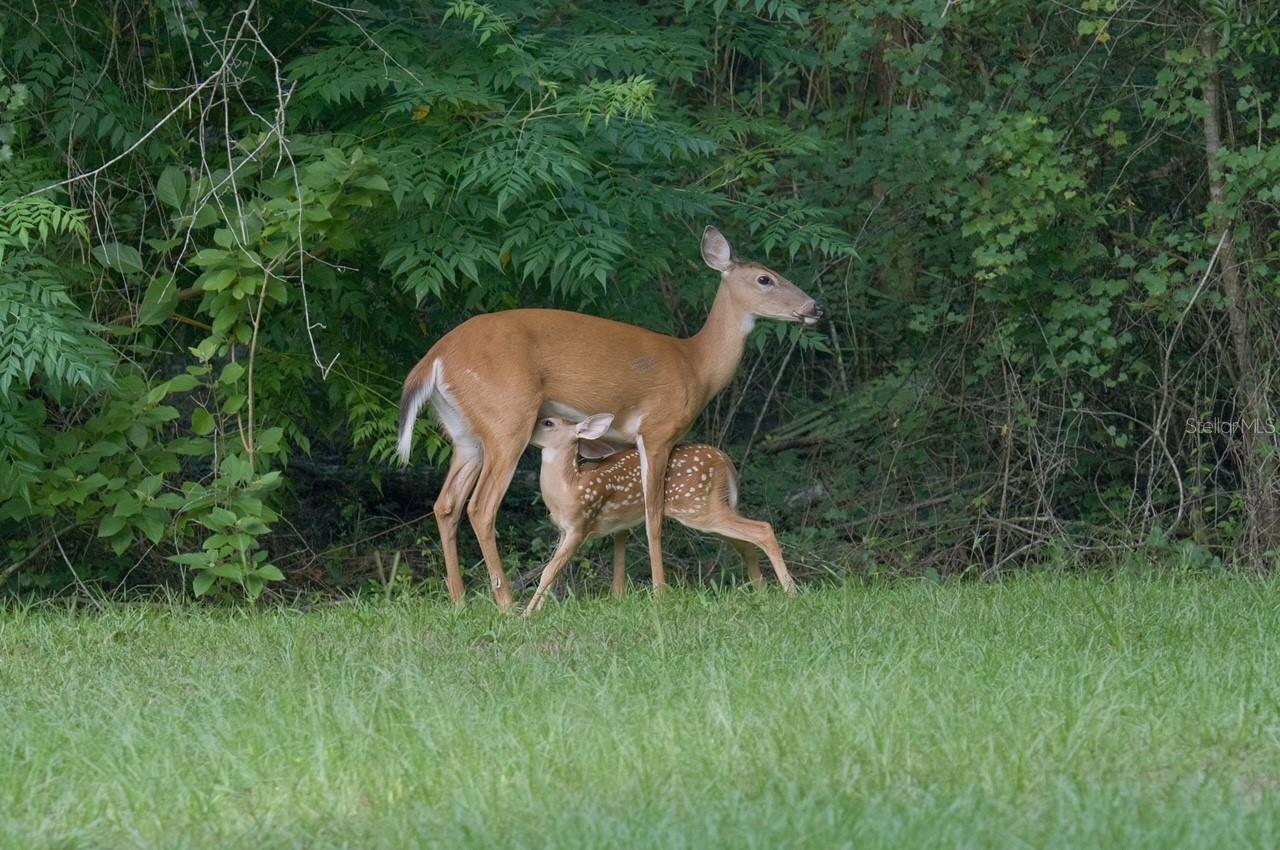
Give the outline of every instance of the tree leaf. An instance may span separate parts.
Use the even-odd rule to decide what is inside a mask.
[[[164,168],[156,184],[155,191],[156,197],[163,203],[176,209],[180,209],[186,196],[187,184],[185,175],[175,166],[170,165]]]
[[[107,538],[112,537],[125,527],[126,522],[126,518],[114,515],[104,516],[98,528],[97,536],[101,538]]]
[[[244,576],[244,570],[241,564],[226,562],[216,564],[208,569],[208,573],[221,577],[237,581],[241,580]]]
[[[237,277],[237,271],[234,269],[220,269],[208,272],[201,276],[196,285],[207,291],[219,291],[226,288]]]
[[[193,592],[198,597],[202,596],[208,592],[216,582],[217,577],[206,571],[197,575],[193,581]]]
[[[280,581],[284,580],[284,574],[273,564],[264,564],[256,570],[256,575],[267,581]]]
[[[278,426],[265,429],[259,433],[257,440],[257,447],[259,451],[270,452],[274,451],[279,447],[283,434],[283,429]]]
[[[163,536],[165,523],[161,516],[148,510],[134,519],[134,525],[140,529],[152,543],[158,544]]]
[[[188,392],[199,386],[199,381],[195,376],[184,373],[175,376],[166,382],[166,392],[171,393]]]
[[[192,429],[197,435],[204,436],[210,434],[214,429],[216,423],[214,417],[210,414],[208,410],[202,407],[196,407],[192,414]]]
[[[135,248],[115,242],[94,247],[91,253],[98,262],[108,268],[126,274],[137,273],[143,270],[142,260],[139,253]]]
[[[138,320],[140,325],[154,325],[162,323],[171,316],[177,303],[178,291],[178,285],[173,276],[165,276],[154,279],[147,289],[140,307]]]

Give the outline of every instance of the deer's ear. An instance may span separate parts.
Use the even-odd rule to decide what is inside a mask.
[[[718,229],[713,226],[708,225],[704,232],[701,245],[701,253],[705,263],[712,269],[722,272],[726,271],[733,265],[732,247]]]
[[[577,424],[575,431],[580,440],[595,440],[607,433],[614,419],[613,414],[598,414],[588,417]]]
[[[617,448],[609,444],[599,440],[589,439],[580,439],[578,442],[578,453],[583,457],[589,459],[598,459],[606,457],[617,452]]]

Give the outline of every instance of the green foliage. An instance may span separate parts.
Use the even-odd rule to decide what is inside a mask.
[[[1086,0],[1078,8],[1029,2],[694,0],[648,3],[445,2],[416,11],[376,1],[355,10],[297,0],[249,8],[165,0],[140,17],[90,1],[37,24],[23,8],[0,14],[0,556],[18,588],[56,585],[64,548],[91,565],[78,578],[151,582],[182,575],[198,592],[256,595],[280,574],[315,575],[317,536],[351,556],[364,530],[307,527],[331,495],[316,469],[414,494],[350,511],[380,517],[379,534],[418,517],[433,483],[390,477],[400,380],[433,340],[477,311],[536,305],[584,310],[671,333],[696,331],[715,284],[696,259],[697,233],[715,220],[745,257],[770,263],[828,305],[829,325],[815,329],[760,324],[740,380],[710,410],[703,436],[725,441],[762,485],[779,530],[837,568],[862,569],[886,559],[907,570],[998,570],[1048,551],[1191,545],[1226,559],[1258,519],[1243,491],[1250,463],[1279,451],[1232,434],[1178,427],[1190,417],[1237,423],[1248,385],[1275,396],[1279,153],[1275,11],[1251,0],[1218,0],[1205,6]],[[1212,176],[1206,160],[1206,90],[1221,94],[1221,147]],[[422,460],[442,464],[449,448],[427,420],[417,434]],[[1222,283],[1226,258],[1241,282],[1234,297]]]
[[[84,317],[68,292],[56,266],[43,256],[19,255],[0,261],[0,405],[8,403],[36,379],[53,397],[65,397],[73,388],[98,389],[110,383],[111,368],[116,364],[113,352],[93,333],[99,328]]]
[[[189,487],[183,489],[187,507],[178,523],[179,531],[198,525],[202,532],[208,532],[201,543],[201,551],[170,556],[169,560],[192,569],[196,573],[191,586],[198,597],[226,585],[239,586],[251,600],[258,597],[268,581],[282,581],[283,575],[275,565],[267,562],[268,553],[260,547],[259,539],[270,531],[268,523],[277,519],[276,514],[264,505],[260,497],[279,484],[279,471],[273,471],[257,477],[245,460],[233,454],[221,463],[219,483],[227,498],[218,500],[207,488]]]
[[[7,200],[0,212],[0,261],[16,247],[29,251],[34,245],[43,244],[52,236],[75,235],[83,237],[87,236],[83,211],[67,208],[44,197],[20,197]]]

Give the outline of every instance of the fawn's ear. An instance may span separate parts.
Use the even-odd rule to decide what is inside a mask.
[[[581,457],[588,459],[600,459],[616,453],[619,450],[614,446],[599,440],[592,440],[580,439],[578,442],[578,452]]]
[[[588,417],[577,424],[575,432],[581,441],[596,440],[604,435],[610,428],[614,419],[613,414],[598,414]]]

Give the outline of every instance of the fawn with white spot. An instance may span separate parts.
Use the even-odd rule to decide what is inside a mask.
[[[614,416],[600,413],[577,423],[556,416],[539,420],[530,442],[542,450],[540,485],[543,499],[563,535],[553,556],[542,572],[538,588],[525,613],[530,615],[541,608],[559,572],[587,539],[613,534],[614,544],[613,594],[620,597],[625,591],[626,544],[630,529],[645,523],[645,508],[639,451],[633,449],[621,452],[598,440],[610,430]],[[729,458],[719,449],[704,445],[685,445],[674,448],[665,476],[664,515],[694,529],[714,533],[728,539],[744,560],[752,583],[759,589],[764,583],[754,546],[767,555],[783,589],[794,594],[795,586],[770,524],[745,518],[737,513],[738,473]],[[599,463],[581,464],[578,458],[602,458]]]

